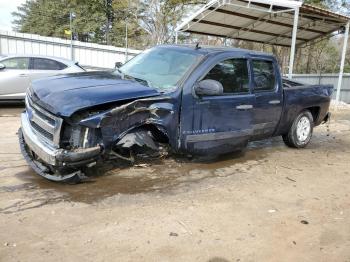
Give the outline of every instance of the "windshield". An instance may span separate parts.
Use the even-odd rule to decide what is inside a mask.
[[[178,50],[167,48],[157,47],[145,51],[128,62],[117,71],[126,79],[133,79],[143,84],[157,89],[161,91],[169,91],[175,88],[178,83],[188,71],[198,60],[200,56],[199,54],[195,54],[186,50]]]

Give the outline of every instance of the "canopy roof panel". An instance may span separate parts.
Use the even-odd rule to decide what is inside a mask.
[[[345,16],[306,4],[298,1],[288,0],[213,0],[199,10],[180,25],[176,31],[208,35],[256,42],[274,45],[287,46],[291,46],[294,17],[294,10],[299,8],[299,18],[296,45],[299,46],[309,42],[329,35],[336,31],[343,30],[345,25],[349,22],[350,17]]]

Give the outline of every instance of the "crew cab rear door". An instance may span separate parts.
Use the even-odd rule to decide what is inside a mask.
[[[230,56],[224,55],[218,56],[203,67],[207,69],[201,75],[197,82],[207,79],[215,80],[219,82],[223,85],[224,91],[223,95],[209,96],[198,96],[194,93],[192,96],[192,113],[182,111],[182,118],[193,116],[191,123],[183,126],[182,131],[186,146],[186,151],[198,154],[220,154],[238,150],[245,146],[253,131],[252,125],[254,104],[255,96],[251,93],[250,78],[250,71],[248,58],[244,57]]]
[[[254,119],[253,117],[254,132],[253,139],[260,139],[270,137],[274,132],[279,122],[282,111],[282,91],[280,71],[279,70],[277,64],[273,58],[263,57],[253,57],[251,61],[251,66],[253,89],[255,96]]]

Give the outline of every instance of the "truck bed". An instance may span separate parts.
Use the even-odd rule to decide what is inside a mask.
[[[333,85],[307,85],[293,81],[285,79],[283,79],[283,92],[284,110],[283,110],[279,126],[277,129],[276,134],[280,135],[286,133],[289,129],[292,123],[295,118],[300,112],[306,108],[310,110],[313,115],[314,119],[314,126],[320,125],[327,115],[329,108],[333,91]]]

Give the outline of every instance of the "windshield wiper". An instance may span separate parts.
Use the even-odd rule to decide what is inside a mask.
[[[126,74],[123,72],[118,68],[117,67],[117,72],[120,74],[122,79],[133,80],[141,84],[149,87],[154,88],[154,87],[151,81],[145,79],[139,78]]]
[[[123,80],[124,79],[133,80],[139,83],[149,87],[153,87],[151,81],[145,79],[134,77],[130,75],[125,74],[121,72]]]

